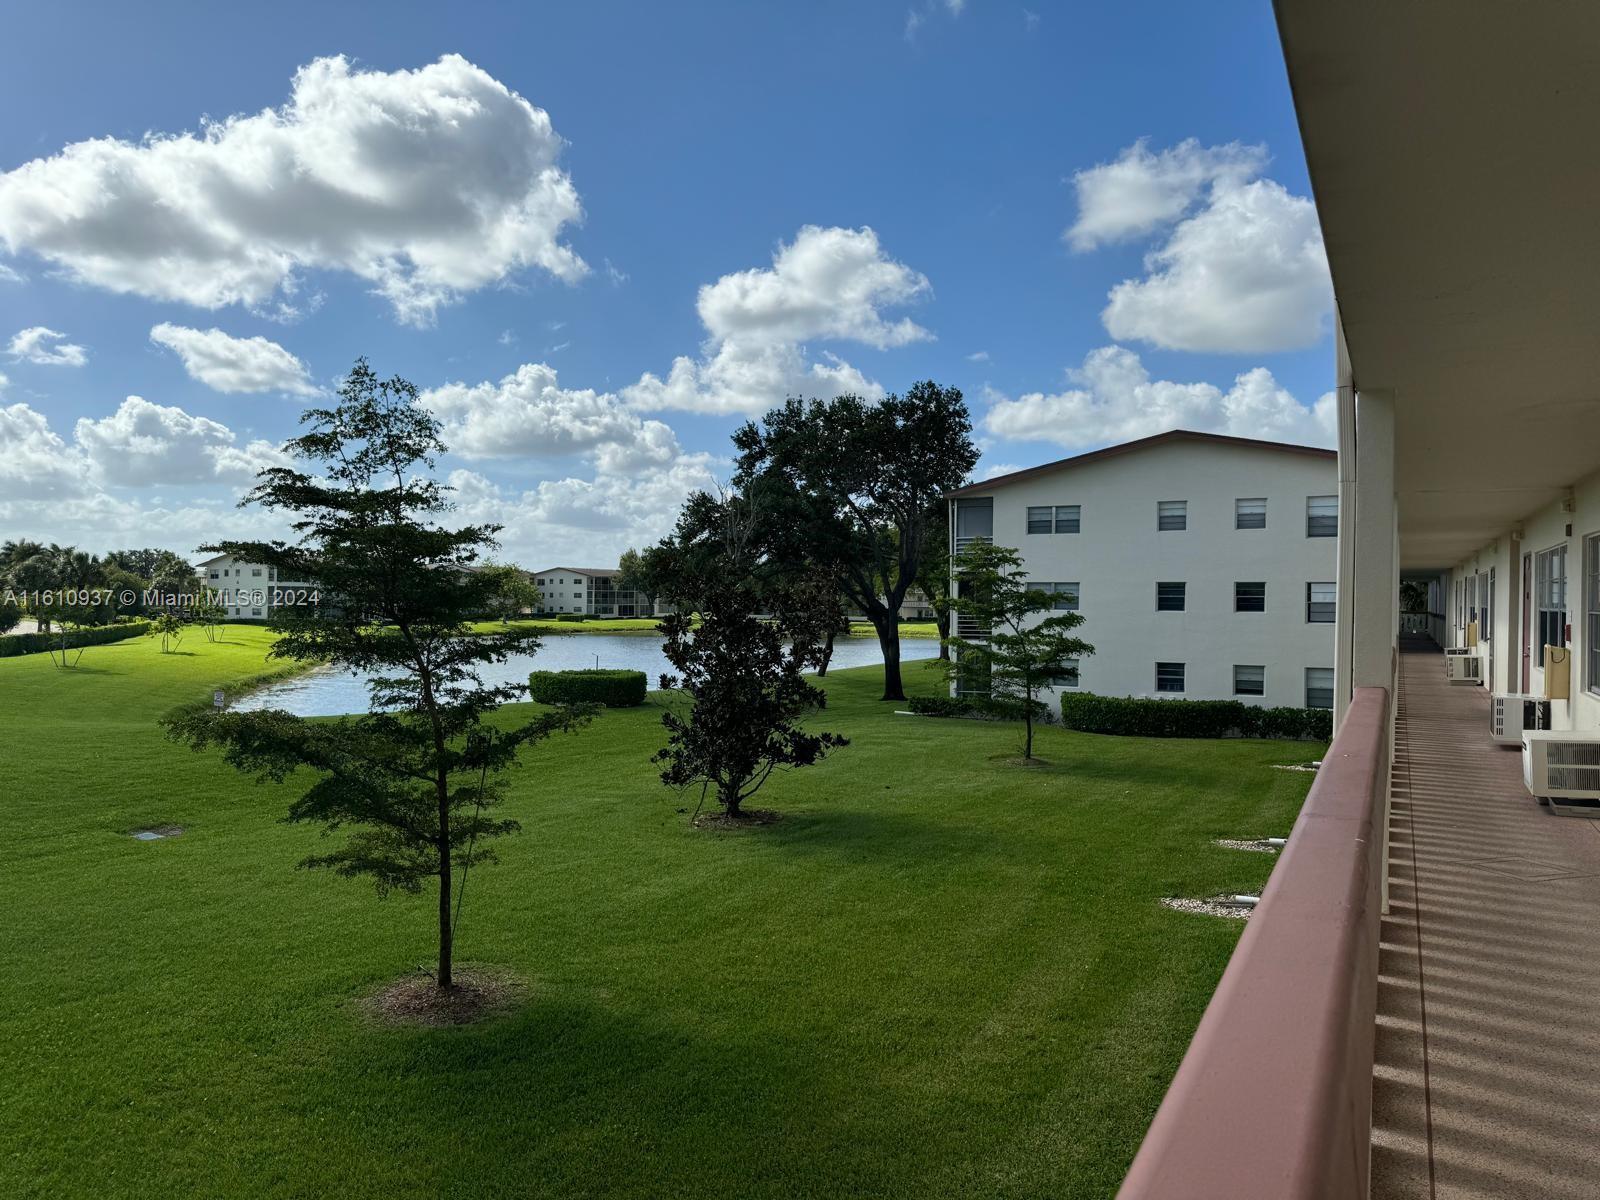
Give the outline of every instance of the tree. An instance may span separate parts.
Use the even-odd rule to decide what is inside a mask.
[[[1417,580],[1403,580],[1400,585],[1400,593],[1401,611],[1410,614],[1426,613],[1428,600],[1428,586],[1425,582]]]
[[[490,579],[491,587],[488,612],[497,617],[507,625],[513,618],[535,609],[541,602],[541,594],[526,572],[512,565],[493,563],[485,563],[478,572]]]
[[[539,645],[532,630],[512,629],[473,636],[470,622],[489,607],[495,577],[469,569],[494,543],[495,525],[446,526],[447,490],[430,475],[437,454],[445,451],[436,417],[416,403],[417,388],[399,377],[383,381],[360,359],[341,386],[335,407],[306,409],[301,418],[308,429],[285,446],[296,464],[265,469],[242,503],[293,514],[297,542],[228,542],[205,549],[278,568],[280,578],[317,580],[323,603],[277,608],[273,657],[301,662],[327,662],[370,674],[370,712],[355,717],[310,721],[282,712],[178,711],[166,720],[169,735],[198,749],[217,745],[233,767],[278,782],[303,769],[313,781],[289,809],[288,820],[354,831],[334,850],[305,858],[301,866],[372,878],[381,897],[396,889],[415,894],[437,879],[438,988],[454,986],[452,901],[457,872],[494,858],[485,842],[518,831],[518,822],[492,815],[505,796],[499,777],[525,746],[583,718],[577,709],[485,722],[497,706],[526,694],[526,685],[484,686],[478,670]]]
[[[643,554],[637,550],[630,548],[623,551],[619,559],[619,567],[614,586],[619,591],[633,591],[643,596],[647,607],[653,612],[656,599],[656,582]]]
[[[29,610],[38,622],[41,631],[56,634],[54,644],[46,646],[52,663],[59,668],[76,666],[85,651],[83,646],[72,647],[71,634],[74,630],[106,624],[113,617],[112,595],[106,588],[103,566],[98,558],[75,548],[53,544],[11,568],[10,575],[13,587],[27,596]]]
[[[884,700],[904,700],[899,651],[898,613],[906,593],[917,580],[926,546],[925,527],[936,500],[965,480],[980,456],[971,438],[970,418],[959,390],[924,381],[877,404],[849,394],[827,402],[791,400],[766,415],[760,426],[748,422],[733,435],[738,452],[736,486],[780,510],[797,559],[833,575],[845,597],[865,614],[877,633],[884,659]]]
[[[189,577],[194,575],[193,568],[180,556],[168,550],[153,548],[114,550],[105,556],[104,561],[108,566],[115,565],[153,584],[165,575],[169,576],[176,572]]]
[[[750,610],[749,597],[731,585],[711,592],[702,607],[697,628],[688,613],[675,613],[663,618],[664,654],[680,675],[662,677],[663,689],[681,691],[690,702],[686,717],[669,709],[662,717],[669,743],[652,760],[665,765],[660,776],[667,785],[683,789],[697,784],[714,790],[716,800],[731,818],[743,816],[743,805],[778,768],[811,766],[833,749],[849,744],[840,734],[807,731],[797,723],[805,714],[825,708],[826,694],[803,679],[801,663],[785,644],[785,632],[777,622],[761,619]]]
[[[1055,610],[1060,595],[1029,587],[1017,551],[987,542],[975,542],[955,558],[955,573],[960,586],[951,607],[988,632],[980,638],[949,638],[956,653],[946,672],[953,679],[987,675],[990,697],[1017,702],[1025,727],[1023,759],[1031,762],[1035,720],[1042,706],[1035,697],[1056,678],[1072,670],[1072,662],[1093,654],[1093,646],[1070,634],[1085,618],[1077,611],[1058,611],[1038,621],[1037,615]]]
[[[189,611],[192,619],[199,625],[204,636],[208,643],[215,644],[220,638],[226,618],[226,609],[215,593],[208,589],[196,588],[195,597]]]
[[[0,589],[0,634],[5,634],[16,628],[21,619],[21,607],[11,595]]]
[[[155,637],[159,636],[161,640],[161,652],[165,654],[172,653],[181,642],[185,626],[185,619],[173,611],[159,613],[151,623],[147,636]]]
[[[804,680],[802,672],[818,655],[818,646],[800,629],[784,628],[781,613],[766,621],[756,614],[756,597],[751,590],[754,522],[749,506],[727,501],[722,508],[721,543],[722,571],[708,573],[700,592],[698,626],[686,610],[662,618],[663,653],[680,674],[661,677],[662,690],[681,692],[690,702],[686,717],[670,709],[662,715],[669,742],[651,761],[665,764],[660,776],[668,786],[713,788],[718,802],[730,817],[742,816],[742,806],[779,768],[808,766],[849,741],[838,734],[807,732],[797,723],[805,714],[825,708],[826,694]]]
[[[0,576],[6,575],[14,567],[43,552],[46,548],[43,544],[26,539],[12,539],[0,544]]]

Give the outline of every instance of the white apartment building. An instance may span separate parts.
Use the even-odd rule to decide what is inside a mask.
[[[197,569],[204,587],[217,596],[229,620],[268,620],[277,609],[294,602],[294,598],[315,591],[315,585],[306,581],[280,580],[277,568],[238,560],[228,555],[220,555],[200,563]]]
[[[1052,689],[1149,698],[1235,699],[1259,705],[1333,708],[1334,684],[1338,513],[1336,456],[1332,450],[1178,430],[1080,455],[963,487],[949,494],[954,553],[976,537],[1019,550],[1030,583],[1061,596],[1056,607],[1085,615],[1077,633],[1096,650]]]
[[[654,608],[642,593],[618,588],[615,583],[619,568],[599,569],[563,567],[557,566],[533,573],[542,598],[537,610],[544,613],[572,613],[610,617],[641,617],[654,615]]]

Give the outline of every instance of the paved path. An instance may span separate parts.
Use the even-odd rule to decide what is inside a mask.
[[[1390,848],[1391,912],[1383,921],[1375,1075],[1372,1175],[1374,1200],[1415,1197],[1586,1200],[1600,1198],[1600,821],[1551,815],[1522,785],[1520,753],[1488,740],[1488,697],[1480,687],[1447,684],[1439,651],[1429,639],[1407,639],[1402,646]]]

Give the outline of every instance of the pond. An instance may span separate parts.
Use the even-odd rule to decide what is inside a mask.
[[[662,652],[661,638],[651,635],[572,634],[546,635],[536,655],[515,655],[504,663],[484,666],[480,675],[487,684],[526,683],[529,671],[600,668],[641,670],[655,688],[660,675],[673,671]],[[229,707],[242,712],[276,707],[300,716],[328,716],[365,711],[369,702],[365,675],[324,667],[260,689],[237,699],[229,697]],[[838,638],[830,669],[873,665],[883,660],[876,638]],[[937,656],[939,642],[932,638],[901,638],[902,662]]]

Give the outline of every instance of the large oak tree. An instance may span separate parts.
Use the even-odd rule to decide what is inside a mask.
[[[928,549],[927,526],[942,495],[966,481],[980,454],[972,439],[970,418],[960,391],[929,381],[916,382],[904,395],[891,395],[878,403],[849,394],[828,401],[792,399],[757,423],[746,423],[733,436],[738,455],[735,485],[760,503],[782,509],[786,552],[833,576],[845,597],[868,618],[877,633],[884,660],[884,700],[904,700],[897,619],[907,591],[916,584]]]

